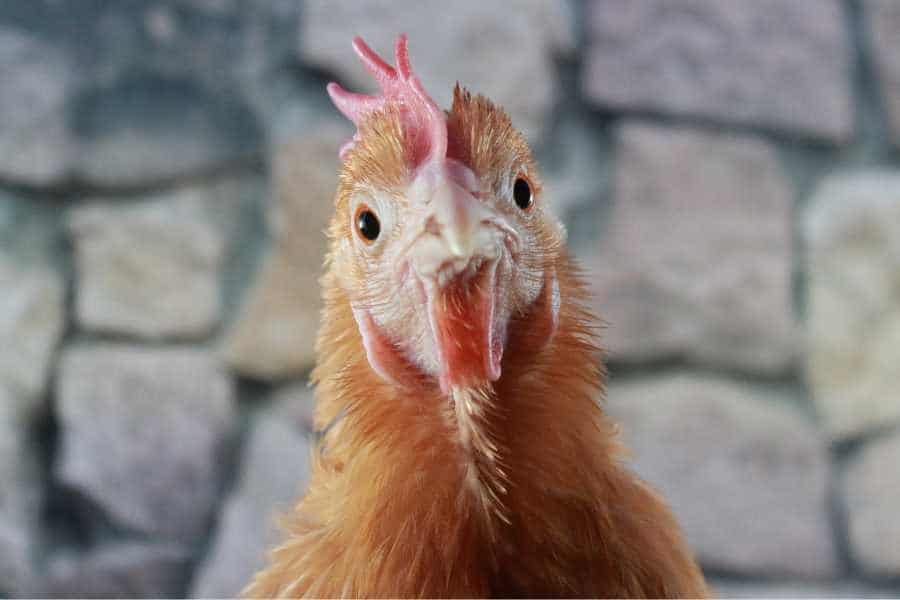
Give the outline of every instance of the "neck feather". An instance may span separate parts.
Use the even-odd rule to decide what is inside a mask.
[[[346,297],[326,274],[326,307],[319,339],[319,363],[313,375],[318,384],[317,426],[329,426],[314,460],[313,482],[288,526],[292,536],[274,553],[274,565],[251,591],[257,596],[396,595],[398,589],[417,596],[551,596],[668,597],[680,590],[687,596],[701,596],[706,589],[669,513],[655,495],[619,465],[621,455],[613,430],[599,407],[603,378],[590,315],[583,309],[584,289],[567,259],[556,265],[561,301],[558,326],[552,340],[533,353],[528,348],[538,347],[526,320],[511,324],[501,379],[487,389],[455,391],[452,401],[435,384],[411,390],[397,388],[381,380],[370,368]]]
[[[321,429],[339,420],[341,426],[333,427],[325,442],[348,451],[347,459],[383,461],[377,468],[400,472],[405,468],[425,476],[430,472],[453,479],[457,488],[471,491],[475,505],[491,521],[508,522],[509,495],[527,484],[531,476],[540,473],[544,482],[555,473],[570,473],[585,461],[575,454],[602,441],[608,451],[599,455],[612,460],[619,451],[598,403],[603,390],[603,371],[598,362],[599,350],[595,340],[595,319],[584,309],[585,291],[575,267],[565,255],[556,264],[561,297],[558,329],[550,343],[533,338],[527,314],[511,323],[502,377],[496,384],[475,388],[455,388],[448,397],[441,393],[436,383],[423,382],[417,389],[402,388],[383,381],[370,368],[345,294],[326,280],[325,316],[318,344],[320,360],[313,377],[319,387],[316,425]],[[441,460],[441,466],[428,463],[428,456]]]

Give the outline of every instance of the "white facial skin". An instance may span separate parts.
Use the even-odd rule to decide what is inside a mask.
[[[513,191],[516,180],[530,175],[512,166],[506,177],[492,183],[480,180],[468,167],[452,159],[424,164],[405,189],[391,190],[358,188],[349,198],[350,238],[343,240],[342,254],[349,259],[357,276],[347,288],[371,366],[385,379],[405,385],[398,365],[404,362],[439,380],[446,365],[435,332],[436,325],[430,303],[443,287],[451,285],[482,285],[492,289],[491,327],[494,346],[503,349],[510,317],[531,307],[554,274],[546,274],[531,219],[548,219],[561,231],[559,223],[546,212],[536,196],[526,210],[517,205]],[[359,214],[367,209],[376,215],[381,229],[375,240],[367,240],[358,227]],[[489,370],[491,380],[500,376],[499,354]],[[554,278],[548,289],[557,294]],[[559,298],[553,298],[554,310]]]

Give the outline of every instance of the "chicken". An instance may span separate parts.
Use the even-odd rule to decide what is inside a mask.
[[[358,127],[355,135],[340,151],[342,163],[323,283],[324,306],[313,379],[317,386],[316,424],[327,428],[313,458],[313,476],[306,495],[285,522],[286,538],[244,592],[248,597],[419,596],[508,596],[699,597],[708,594],[704,580],[663,500],[622,464],[623,451],[599,403],[605,375],[598,362],[597,321],[586,309],[586,291],[581,275],[564,247],[565,231],[546,204],[535,162],[525,140],[501,108],[456,86],[450,111],[441,111],[411,71],[405,35],[396,41],[396,67],[389,66],[358,37],[353,48],[383,90],[379,97],[350,93],[333,83],[327,89],[336,107]]]

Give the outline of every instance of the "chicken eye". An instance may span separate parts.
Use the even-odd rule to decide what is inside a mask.
[[[513,192],[513,197],[516,204],[520,209],[525,210],[530,209],[534,201],[531,187],[528,181],[523,177],[518,177],[515,182]]]
[[[361,206],[357,211],[356,222],[356,228],[358,233],[362,238],[365,243],[372,243],[377,239],[380,233],[380,223],[378,218],[372,210],[365,206]]]

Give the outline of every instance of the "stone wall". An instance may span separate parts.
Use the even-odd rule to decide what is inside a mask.
[[[638,471],[666,494],[717,591],[726,595],[900,594],[900,108],[900,2],[889,0],[627,0],[406,3],[294,0],[13,0],[0,6],[0,595],[230,596],[242,588],[273,538],[273,514],[287,509],[306,483],[312,395],[304,383],[313,362],[324,224],[330,214],[339,146],[352,130],[327,103],[322,86],[332,77],[355,89],[370,87],[348,44],[356,32],[385,52],[397,31],[409,32],[413,63],[442,105],[457,79],[503,104],[536,145],[551,202],[568,223],[572,248],[589,269],[610,355],[609,412],[620,420]]]

